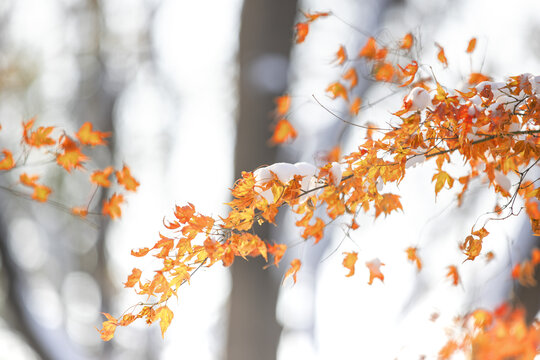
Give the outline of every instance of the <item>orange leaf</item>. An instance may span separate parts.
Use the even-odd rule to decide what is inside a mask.
[[[287,112],[288,112],[290,107],[291,101],[290,95],[284,95],[279,97],[278,97],[274,100],[277,106],[275,112],[277,116],[281,117],[285,116]]]
[[[131,250],[131,255],[137,257],[141,257],[146,255],[150,250],[150,249],[146,247],[135,251],[136,250]]]
[[[354,68],[350,68],[343,76],[344,81],[345,80],[349,80],[350,82],[350,87],[351,89],[358,85],[358,76],[356,71]]]
[[[366,262],[366,266],[368,267],[370,274],[369,283],[367,284],[372,285],[374,279],[377,278],[381,280],[381,282],[384,282],[384,276],[380,270],[380,267],[386,265],[377,258],[374,259],[368,262]]]
[[[330,12],[316,12],[311,14],[309,13],[302,12],[305,17],[306,17],[308,22],[312,22],[316,20],[320,17],[326,17],[330,15]]]
[[[127,280],[124,284],[126,288],[128,287],[132,287],[139,282],[140,277],[142,273],[142,272],[140,269],[134,268],[131,275],[129,275]]]
[[[295,284],[296,283],[297,277],[297,272],[300,270],[301,266],[301,261],[298,259],[294,259],[290,264],[291,268],[285,273],[283,281],[284,282],[287,277],[291,275],[293,276],[293,280]]]
[[[362,99],[359,97],[355,97],[353,101],[350,106],[349,110],[352,115],[358,115],[359,112],[362,104]]]
[[[274,244],[270,245],[271,244],[267,245],[268,253],[272,254],[274,257],[274,264],[277,268],[279,264],[279,263],[283,256],[287,248],[288,247],[284,244]]]
[[[401,41],[400,46],[401,49],[409,50],[412,47],[414,39],[412,34],[411,33],[407,33]]]
[[[406,249],[406,251],[408,258],[409,261],[416,263],[416,264],[418,271],[420,271],[422,267],[422,264],[420,259],[418,258],[417,253],[417,248],[415,247],[410,247]]]
[[[400,66],[398,65],[401,71],[403,72],[404,76],[408,76],[409,78],[405,83],[400,86],[401,87],[407,86],[408,85],[412,83],[418,70],[418,65],[416,61],[413,61],[411,64],[407,65],[404,69]]]
[[[160,325],[162,336],[164,338],[164,334],[169,326],[174,316],[174,314],[167,306],[163,306],[157,309],[156,310],[156,317],[160,319]]]
[[[34,191],[31,197],[35,200],[41,202],[46,202],[48,197],[52,190],[48,187],[43,185],[35,185],[34,187]]]
[[[348,101],[348,96],[347,91],[344,86],[340,83],[336,82],[331,84],[327,87],[326,92],[330,92],[332,96],[333,99],[336,99],[337,97],[341,97],[345,100]]]
[[[103,322],[102,327],[104,327],[100,330],[98,330],[100,334],[102,340],[107,341],[111,340],[113,338],[115,330],[118,325],[118,323],[117,319],[113,317],[109,314],[108,313],[104,313],[102,314],[106,316],[107,320]]]
[[[104,201],[103,207],[102,209],[102,213],[109,216],[113,219],[119,218],[121,215],[121,210],[120,206],[124,201],[123,195],[114,193],[108,201]]]
[[[476,44],[476,38],[472,38],[469,42],[466,51],[467,53],[471,53],[475,50]]]
[[[85,122],[76,134],[76,136],[79,140],[81,144],[94,146],[97,145],[105,145],[106,143],[105,138],[110,136],[111,134],[110,132],[106,132],[92,131],[92,123],[88,122]]]
[[[435,44],[439,49],[439,51],[437,55],[438,60],[446,67],[448,66],[447,57],[446,59],[445,53],[443,47],[436,43]]]
[[[355,264],[357,261],[358,257],[358,253],[356,252],[343,252],[345,253],[342,253],[346,255],[342,263],[345,268],[349,269],[349,273],[345,277],[350,277],[354,275],[355,271]]]
[[[27,142],[31,146],[38,148],[42,146],[47,146],[57,144],[55,140],[49,137],[50,134],[55,127],[40,127],[30,134],[30,137]]]
[[[123,186],[126,190],[131,191],[136,191],[137,187],[140,185],[135,178],[132,177],[130,171],[129,167],[125,165],[123,165],[123,167],[121,171],[116,171],[115,173],[118,183]]]
[[[469,77],[468,82],[471,85],[475,85],[480,83],[484,81],[490,81],[491,79],[491,78],[487,76],[480,73],[471,73]]]
[[[390,82],[392,81],[394,74],[394,70],[393,66],[389,63],[382,63],[374,67],[374,76],[375,80],[379,81]]]
[[[23,140],[26,142],[24,143],[30,144],[30,131],[33,126],[35,122],[35,117],[26,122],[25,124],[24,122],[22,123],[23,127]]]
[[[87,216],[88,215],[88,211],[87,207],[73,207],[71,210],[72,214],[79,216],[83,218]]]
[[[30,187],[32,187],[36,186],[36,182],[39,178],[39,175],[32,175],[30,176],[25,173],[22,173],[19,177],[19,181],[24,185]]]
[[[296,35],[296,43],[302,43],[305,39],[308,34],[309,30],[309,24],[307,23],[298,23],[295,25]]]
[[[399,209],[403,210],[402,205],[399,199],[400,197],[399,195],[388,193],[384,193],[386,194],[381,194],[382,198],[375,204],[375,217],[377,218],[381,213],[381,212],[385,214],[385,216],[389,214],[393,211]]]
[[[4,158],[0,161],[0,170],[8,170],[12,169],[15,165],[12,154],[9,150],[4,149],[2,152],[4,154]]]
[[[105,187],[109,187],[111,184],[109,179],[107,178],[112,174],[113,170],[114,169],[110,166],[101,171],[99,169],[91,174],[90,181],[93,183],[99,186]]]
[[[367,42],[366,44],[361,50],[358,56],[359,57],[364,57],[368,59],[374,59],[377,53],[376,40],[372,37],[370,37]]]
[[[337,52],[336,53],[336,60],[339,65],[342,65],[347,59],[347,54],[345,49],[343,45],[340,45],[340,46]]]
[[[325,224],[323,220],[321,218],[317,218],[315,224],[306,226],[304,232],[302,233],[302,237],[306,239],[309,237],[314,237],[315,239],[315,243],[317,243],[322,239],[324,231]]]
[[[446,275],[446,277],[451,279],[454,286],[457,286],[459,282],[459,276],[457,268],[455,265],[452,265],[448,266],[448,271]]]
[[[274,132],[269,142],[275,145],[276,144],[281,144],[294,139],[297,137],[297,133],[294,127],[290,123],[287,119],[283,118],[278,121],[275,127]]]
[[[80,149],[77,145],[72,139],[65,135],[62,138],[61,149],[62,147],[63,152],[57,154],[57,163],[63,167],[69,172],[73,169],[82,168],[82,163],[88,159],[85,155],[81,153]]]

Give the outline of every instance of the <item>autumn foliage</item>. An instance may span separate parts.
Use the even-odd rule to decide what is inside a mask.
[[[81,171],[89,174],[88,182],[94,185],[87,204],[77,204],[67,205],[52,199],[53,206],[82,218],[92,215],[106,215],[113,219],[120,217],[121,213],[120,205],[125,201],[123,195],[115,193],[101,204],[101,210],[93,208],[92,200],[96,191],[100,188],[110,188],[114,185],[110,178],[115,169],[111,166],[101,169],[90,171],[85,167],[88,165],[92,166],[90,157],[84,153],[87,147],[103,146],[107,144],[106,140],[112,134],[94,130],[92,124],[87,122],[82,125],[77,132],[71,135],[64,129],[51,126],[36,126],[37,119],[33,118],[22,123],[22,139],[18,149],[2,149],[3,157],[0,161],[0,175],[16,174],[18,182],[9,187],[2,186],[1,189],[14,195],[29,198],[38,202],[46,203],[51,201],[50,196],[54,197],[54,190],[41,180],[41,175],[28,170],[32,166],[27,162],[30,157],[39,158],[46,165],[55,165],[66,171],[68,176],[74,171]],[[128,167],[124,165],[122,169],[116,171],[116,182],[119,187],[129,191],[136,191],[139,184],[131,175]]]
[[[341,45],[334,55],[334,66],[343,67],[342,77],[329,84],[325,90],[329,98],[346,104],[353,118],[362,110],[362,100],[351,91],[357,86],[360,70],[367,68],[369,73],[363,75],[376,82],[383,82],[397,91],[405,89],[400,108],[393,110],[393,123],[382,128],[357,123],[366,133],[355,151],[340,156],[339,148],[329,155],[327,163],[317,167],[307,163],[279,163],[244,172],[231,189],[230,212],[224,217],[212,217],[199,213],[193,203],[176,207],[172,215],[166,219],[158,240],[153,246],[131,251],[134,257],[153,256],[161,261],[161,267],[146,276],[143,271],[134,268],[124,285],[135,290],[145,300],[118,319],[108,314],[100,332],[103,340],[110,340],[117,326],[125,326],[142,317],[148,324],[159,321],[163,334],[174,317],[167,304],[198,268],[219,263],[229,267],[238,258],[260,257],[278,267],[287,246],[259,238],[252,230],[255,224],[275,223],[277,214],[287,208],[295,214],[300,237],[315,244],[323,239],[328,224],[338,218],[345,219],[349,231],[357,230],[357,216],[385,217],[404,209],[399,194],[388,190],[406,177],[410,168],[429,162],[436,167],[431,178],[435,195],[452,190],[460,204],[472,181],[477,180],[502,200],[495,211],[486,209],[492,217],[482,223],[471,223],[471,231],[459,241],[463,257],[447,267],[446,281],[450,287],[460,285],[459,264],[477,259],[481,255],[494,256],[483,252],[483,243],[489,235],[489,222],[519,215],[529,217],[533,234],[540,235],[540,191],[537,179],[532,174],[540,158],[539,138],[540,128],[540,77],[527,74],[510,76],[497,83],[481,73],[470,74],[467,86],[455,90],[438,82],[431,71],[422,71],[423,65],[412,57],[416,38],[410,32],[392,46],[382,44],[374,37],[369,37],[356,56]],[[478,310],[462,319],[466,335],[448,342],[439,355],[443,360],[457,351],[472,352],[477,359],[530,358],[537,353],[540,342],[539,325],[525,325],[522,312],[504,307],[494,312]],[[54,141],[48,137],[50,128],[38,128],[32,132],[25,130],[25,140],[31,147],[58,145],[57,162],[68,171],[81,168],[86,159],[75,142],[65,135]],[[293,141],[297,133],[287,116],[293,102],[289,94],[276,99],[275,126],[270,142],[276,144]],[[535,248],[530,260],[516,265],[511,275],[525,286],[535,285],[534,268],[540,261],[540,255]],[[305,20],[295,26],[297,44],[306,41],[310,28],[318,19],[333,15],[329,13],[305,13]],[[384,263],[376,258],[361,261],[369,271],[368,283],[384,282]],[[418,272],[423,271],[420,247],[404,245],[403,255]],[[113,218],[119,216],[123,197],[115,193],[103,206],[103,213]],[[360,255],[356,252],[343,252],[343,263],[346,277],[354,276]],[[104,135],[92,135],[92,127],[87,125],[77,134],[80,144],[98,145]],[[133,191],[137,184],[125,168],[115,173],[118,182]],[[107,186],[113,169],[106,168],[92,175],[92,181],[100,186]],[[289,265],[283,281],[290,277],[296,282],[302,259],[294,259]],[[441,45],[435,44],[437,61],[445,68],[451,66]],[[14,166],[10,151],[5,150],[0,167],[7,170]],[[465,165],[466,173],[455,175],[449,165],[457,161]],[[476,44],[474,37],[464,48],[464,53],[473,54]],[[37,179],[25,179],[26,186],[35,186]],[[40,191],[36,197],[47,198]]]

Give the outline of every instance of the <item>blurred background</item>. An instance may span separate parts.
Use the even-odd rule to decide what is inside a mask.
[[[444,343],[454,315],[482,306],[492,309],[504,300],[526,295],[510,278],[511,267],[527,255],[534,242],[525,219],[517,218],[488,226],[491,235],[484,248],[496,254],[495,260],[462,264],[458,246],[478,216],[493,209],[496,199],[481,190],[482,184],[476,183],[461,209],[449,191],[434,199],[431,165],[414,168],[399,188],[405,212],[382,220],[366,215],[352,239],[345,238],[339,222],[332,225],[322,243],[302,242],[290,216],[281,216],[279,227],[260,228],[260,236],[291,246],[279,269],[265,269],[259,260],[237,261],[230,269],[217,266],[198,272],[189,285],[181,289],[172,325],[163,341],[157,324],[149,328],[143,322],[118,330],[112,342],[102,342],[96,330],[104,319],[101,312],[118,315],[140,300],[122,285],[134,266],[151,271],[152,262],[130,256],[130,250],[155,244],[163,217],[171,213],[175,204],[194,203],[200,212],[217,216],[226,214],[229,189],[241,172],[280,161],[322,163],[323,154],[339,144],[345,153],[354,150],[364,134],[340,122],[314,101],[312,94],[332,111],[347,117],[347,104],[329,99],[323,90],[345,70],[334,64],[337,47],[344,44],[353,58],[370,35],[389,47],[410,31],[416,36],[415,54],[426,75],[433,71],[441,83],[460,88],[471,71],[489,74],[496,80],[527,72],[540,75],[540,3],[532,0],[508,1],[402,0],[209,0],[0,0],[0,148],[16,149],[20,141],[20,123],[36,115],[38,126],[58,126],[74,132],[86,121],[93,122],[95,130],[115,132],[106,149],[93,149],[88,171],[126,162],[141,185],[137,193],[129,196],[120,221],[82,221],[47,204],[37,204],[0,190],[0,359],[279,359],[382,358],[416,359],[422,354],[432,359]],[[364,71],[356,94],[369,106],[352,122],[386,123],[400,106],[403,94],[391,86],[370,81],[366,64],[359,61],[350,64]],[[294,143],[277,148],[269,146],[275,97],[287,92],[293,97],[290,119],[300,134]],[[76,177],[43,165],[30,169],[41,174],[44,183],[56,189],[51,198],[58,202],[85,203],[89,190],[80,186]],[[300,11],[333,11],[333,16],[313,22],[306,42],[294,47],[293,25],[304,18]],[[367,286],[367,271],[361,264],[377,257],[384,263],[385,282]],[[296,285],[280,282],[291,258],[300,258],[304,264]],[[359,251],[357,275],[346,279],[342,251]],[[418,273],[403,251],[411,245],[420,248],[425,269]],[[463,282],[455,288],[444,278],[448,265],[457,265]],[[450,67],[444,70],[437,62],[435,40],[445,48]],[[477,49],[471,58],[464,53],[470,37],[478,37]],[[5,174],[0,176],[3,187],[18,181]],[[530,296],[532,312],[538,311],[538,294]]]

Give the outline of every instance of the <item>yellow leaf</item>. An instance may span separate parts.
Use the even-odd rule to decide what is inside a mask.
[[[160,319],[160,325],[162,336],[164,338],[164,334],[169,326],[174,316],[173,312],[166,306],[159,307],[161,308],[156,309],[156,317]]]

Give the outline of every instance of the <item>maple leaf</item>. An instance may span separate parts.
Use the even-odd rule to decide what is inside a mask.
[[[290,123],[287,119],[283,118],[278,121],[276,125],[272,136],[269,142],[275,145],[284,143],[297,137],[297,133],[294,127]]]
[[[307,225],[305,228],[304,232],[302,233],[302,237],[306,239],[310,237],[314,237],[315,239],[315,244],[317,243],[322,239],[325,225],[324,221],[321,218],[317,218],[315,224],[313,225]]]
[[[384,276],[380,270],[380,267],[386,265],[377,258],[365,263],[369,270],[370,274],[368,285],[372,285],[373,282],[376,277],[382,281],[380,282],[384,282]]]
[[[432,178],[432,182],[436,180],[435,189],[435,194],[437,195],[443,187],[445,183],[448,184],[448,188],[452,188],[455,180],[446,173],[447,172],[441,171],[439,173],[435,174]]]
[[[342,253],[346,255],[342,263],[345,268],[349,269],[349,273],[345,277],[350,277],[354,275],[355,271],[355,264],[357,261],[358,257],[358,253],[356,252],[343,252],[345,253]]]
[[[35,122],[35,118],[36,117],[32,118],[27,122],[26,123],[24,122],[22,123],[23,129],[23,139],[26,144],[30,144],[30,131],[32,128]]]
[[[363,47],[359,53],[358,57],[364,57],[368,59],[375,59],[377,52],[377,48],[375,39],[372,37],[370,37],[367,42],[365,46]]]
[[[111,217],[111,219],[115,219],[120,217],[121,215],[121,211],[120,204],[124,203],[124,199],[123,195],[114,193],[109,200],[104,201],[102,211],[103,215],[107,215]]]
[[[340,46],[337,52],[336,53],[336,58],[337,64],[341,65],[344,64],[347,59],[347,54],[345,49],[343,45],[340,45]]]
[[[31,146],[38,148],[42,146],[46,146],[55,145],[56,141],[49,136],[52,131],[53,131],[54,127],[38,127],[35,131],[31,133],[29,138],[26,142]]]
[[[378,64],[374,67],[373,73],[374,71],[374,78],[378,81],[391,82],[394,76],[394,67],[389,63],[384,62],[386,63]]]
[[[107,313],[102,314],[106,316],[107,320],[102,323],[102,329],[97,331],[101,334],[100,335],[102,340],[107,341],[111,340],[114,336],[114,333],[118,324],[118,322],[116,318]]]
[[[292,275],[294,283],[296,283],[297,277],[297,272],[300,270],[301,266],[301,261],[298,259],[294,259],[290,264],[291,268],[287,270],[287,271],[284,276],[283,281],[284,282],[287,277],[291,275]]]
[[[41,202],[46,202],[48,198],[48,197],[52,191],[49,187],[42,185],[33,185],[34,191],[31,197],[35,200]]]
[[[381,214],[381,212],[385,214],[385,216],[389,214],[393,211],[399,209],[403,210],[402,206],[399,200],[400,197],[401,196],[389,193],[384,193],[386,194],[382,194],[382,198],[375,204],[375,219]]]
[[[403,72],[404,76],[408,76],[410,78],[403,84],[399,87],[403,87],[408,85],[412,83],[418,70],[418,65],[416,61],[414,61],[410,64],[409,64],[404,68],[398,65],[401,71]]]
[[[295,25],[296,35],[296,43],[302,43],[305,39],[309,32],[309,24],[307,23],[300,22]]]
[[[415,247],[410,247],[406,249],[406,251],[408,258],[409,261],[416,263],[416,264],[418,271],[420,271],[422,267],[422,265],[421,261],[418,257],[417,254],[417,250],[419,250]]]
[[[9,150],[4,149],[2,152],[4,154],[4,158],[0,161],[0,170],[8,170],[12,169],[15,165],[12,154]]]
[[[400,42],[400,48],[405,50],[409,50],[412,46],[414,41],[414,38],[412,34],[411,33],[407,33]]]
[[[142,273],[143,272],[139,269],[136,268],[132,269],[132,274],[128,276],[126,283],[124,283],[124,285],[127,289],[127,287],[132,287],[139,282],[140,277]]]
[[[90,179],[91,182],[99,186],[105,187],[109,187],[111,184],[109,179],[107,178],[112,174],[113,170],[113,167],[109,166],[103,170],[98,170],[92,173]]]
[[[39,175],[33,175],[29,176],[29,175],[25,173],[21,173],[19,177],[19,181],[24,185],[29,187],[33,187],[36,186],[36,182],[39,178]]]
[[[471,53],[475,50],[476,44],[477,39],[473,37],[469,42],[466,51],[466,53]]]
[[[69,136],[63,135],[61,139],[61,143],[60,145],[63,151],[57,154],[56,160],[58,164],[62,166],[66,171],[71,172],[72,169],[83,168],[83,162],[87,161],[88,159],[81,151],[77,145]]]
[[[79,140],[81,144],[86,145],[94,146],[99,145],[105,145],[107,142],[103,139],[111,136],[111,132],[106,132],[92,131],[93,124],[89,122],[85,122],[76,134],[76,136]]]
[[[350,85],[349,88],[351,89],[358,85],[358,76],[356,71],[354,68],[350,68],[345,73],[342,78],[345,80],[346,80],[350,81]]]
[[[141,257],[146,255],[150,250],[150,249],[146,247],[138,250],[131,250],[131,255],[137,257]]]
[[[123,167],[121,171],[116,171],[115,173],[118,183],[124,187],[127,191],[136,191],[138,186],[140,185],[138,181],[134,178],[132,177],[129,166],[123,165]]]
[[[473,85],[475,85],[485,81],[490,81],[491,79],[491,78],[487,76],[480,73],[472,73],[469,75],[468,84]]]
[[[339,82],[335,82],[331,84],[330,84],[325,91],[331,93],[332,97],[332,99],[336,99],[337,97],[341,97],[345,100],[348,101],[348,96],[347,91],[344,86],[340,83]]]
[[[451,265],[447,267],[448,269],[448,273],[447,271],[446,277],[451,279],[454,286],[457,286],[459,283],[459,276],[457,268],[455,265]]]
[[[270,245],[271,244],[267,245],[268,253],[272,254],[274,257],[274,264],[277,268],[279,265],[279,263],[283,256],[287,248],[288,247],[284,244],[274,244]]]
[[[359,112],[361,108],[362,103],[362,99],[359,97],[355,97],[349,108],[350,113],[353,115],[358,115]]]
[[[444,48],[438,44],[436,42],[435,44],[439,49],[439,51],[437,55],[437,59],[445,66],[443,67],[448,67],[448,63],[447,59],[445,55]]]
[[[276,108],[275,112],[277,116],[282,117],[286,115],[289,110],[291,103],[291,99],[290,95],[285,94],[287,95],[280,96],[276,98],[275,97]]]

